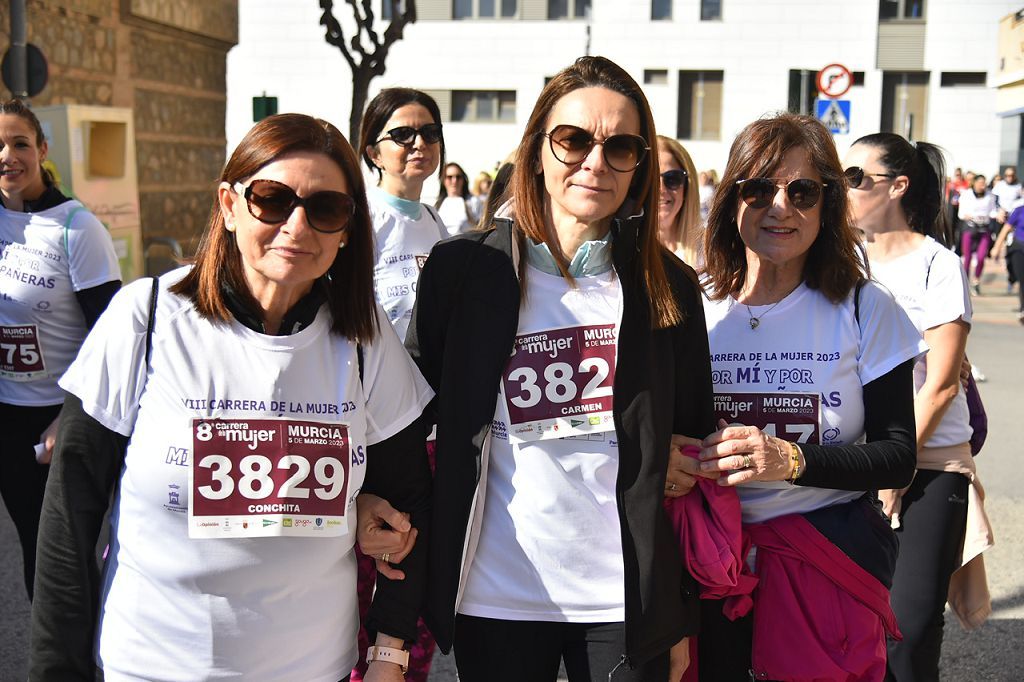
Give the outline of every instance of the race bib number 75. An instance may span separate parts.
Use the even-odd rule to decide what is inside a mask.
[[[190,471],[189,536],[194,538],[292,535],[305,536],[337,536],[347,533],[346,513],[350,452],[348,428],[345,424],[275,419],[193,419],[193,456]]]
[[[615,324],[561,328],[517,336],[502,383],[509,419],[509,438],[513,443],[565,437],[614,430],[612,411],[617,337]]]

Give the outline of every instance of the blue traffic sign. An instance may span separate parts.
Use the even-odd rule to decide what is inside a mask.
[[[848,134],[850,130],[850,119],[851,105],[850,100],[818,99],[816,103],[816,117],[834,134]]]

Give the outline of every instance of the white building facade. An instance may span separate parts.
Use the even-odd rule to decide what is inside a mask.
[[[723,169],[733,137],[743,126],[764,114],[785,109],[815,114],[815,75],[828,64],[842,64],[853,74],[853,86],[840,98],[849,102],[848,132],[835,135],[840,154],[859,136],[885,129],[944,146],[950,165],[990,175],[1000,166],[1000,126],[993,83],[998,64],[999,20],[1021,9],[1021,3],[1002,0],[417,0],[418,20],[392,48],[385,75],[372,81],[370,96],[386,86],[409,86],[432,93],[441,105],[449,160],[460,163],[471,177],[480,170],[490,170],[517,147],[522,129],[547,78],[583,54],[605,55],[627,69],[646,90],[659,134],[678,138],[693,156],[698,169]],[[312,0],[242,0],[239,4],[239,43],[228,55],[227,137],[230,151],[253,123],[253,97],[276,96],[278,111],[298,111],[327,118],[347,133],[351,90],[350,70],[338,50],[325,42],[318,4]],[[351,14],[346,2],[335,2],[335,13],[343,25]],[[379,16],[384,0],[372,0]]]

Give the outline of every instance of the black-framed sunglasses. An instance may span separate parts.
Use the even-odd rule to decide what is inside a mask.
[[[687,170],[677,169],[666,171],[661,173],[661,180],[667,190],[674,191],[683,187],[684,191],[688,184],[688,175]]]
[[[387,140],[404,147],[411,147],[414,143],[416,136],[419,135],[428,144],[434,144],[440,142],[443,136],[442,125],[435,123],[431,123],[418,128],[410,126],[400,126],[387,131],[384,136],[377,140],[377,143]]]
[[[865,177],[882,177],[892,179],[898,177],[895,173],[867,173],[863,168],[856,166],[852,166],[844,170],[844,175],[848,183],[850,188],[859,188],[863,182]]]
[[[802,210],[813,208],[821,198],[822,190],[828,184],[805,178],[799,178],[783,184],[769,178],[752,178],[735,182],[740,187],[740,197],[747,206],[757,209],[765,208],[770,205],[778,189],[784,188],[790,203],[796,208]]]
[[[347,226],[355,212],[355,201],[348,195],[341,192],[325,190],[315,192],[306,197],[299,197],[291,187],[277,181],[266,179],[252,180],[247,187],[240,182],[234,183],[233,190],[245,198],[250,214],[259,221],[268,224],[278,224],[286,222],[296,207],[301,205],[305,210],[307,222],[314,230],[324,233],[336,233],[341,231]]]
[[[549,139],[550,149],[557,160],[566,165],[574,165],[583,161],[589,154],[595,145],[601,145],[604,161],[616,172],[629,172],[635,170],[640,164],[649,150],[646,140],[639,135],[625,134],[616,134],[601,140],[596,139],[589,131],[572,125],[562,124],[555,127],[548,133],[540,133]]]

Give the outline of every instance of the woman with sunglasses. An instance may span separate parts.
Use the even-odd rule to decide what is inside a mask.
[[[603,57],[584,57],[555,76],[544,88],[529,119],[514,165],[511,203],[486,231],[474,231],[436,245],[424,268],[406,345],[437,393],[432,412],[437,424],[437,461],[427,621],[443,652],[453,648],[461,681],[555,681],[562,660],[570,680],[678,680],[686,664],[684,657],[670,678],[669,648],[696,631],[697,598],[692,578],[685,572],[662,504],[671,433],[712,428],[710,370],[699,290],[693,272],[661,247],[657,237],[658,168],[653,120],[642,90],[624,70]]]
[[[30,601],[32,597],[39,517],[63,394],[56,382],[73,360],[87,334],[121,285],[119,265],[110,235],[100,221],[79,202],[64,196],[43,164],[49,151],[40,122],[24,102],[15,99],[0,103],[0,316],[0,422],[4,435],[0,458],[0,494],[16,528],[22,552],[24,582]]]
[[[905,486],[912,476],[914,460],[913,360],[926,349],[917,331],[884,288],[866,280],[854,227],[849,223],[846,183],[830,134],[815,118],[782,114],[750,123],[734,141],[722,181],[712,203],[705,240],[708,301],[705,308],[710,343],[719,430],[692,444],[701,446],[700,461],[673,455],[680,467],[736,488],[741,505],[744,536],[755,548],[746,558],[760,581],[751,605],[740,600],[703,600],[699,662],[701,679],[840,679],[881,680],[885,673],[885,638],[896,631],[887,595],[896,553],[895,536],[867,491]],[[690,482],[672,471],[668,480],[684,490]]]
[[[435,203],[435,207],[449,234],[453,235],[468,231],[476,225],[479,216],[473,213],[471,206],[472,196],[469,191],[468,177],[462,167],[455,163],[449,163],[444,166],[443,175],[443,188]]]
[[[659,165],[661,170],[659,204],[659,237],[663,245],[685,262],[696,268],[701,265],[700,248],[701,235],[700,202],[694,163],[686,150],[677,140],[659,135],[657,139]]]
[[[890,678],[903,682],[938,679],[945,605],[953,571],[974,558],[978,546],[973,537],[965,541],[969,505],[981,505],[981,497],[969,490],[977,480],[969,441],[973,432],[965,393],[960,388],[960,372],[970,328],[972,308],[966,275],[956,254],[949,249],[953,237],[943,208],[944,166],[941,149],[924,142],[912,143],[893,133],[878,133],[858,139],[845,156],[850,203],[859,228],[864,232],[872,276],[889,289],[923,335],[930,349],[914,366],[917,461],[917,472],[909,488],[882,490],[880,496],[901,544],[892,586],[892,602],[904,640],[889,643],[888,667]],[[981,609],[969,609],[978,620],[965,622],[976,628],[985,619]],[[962,604],[951,598],[959,616]]]
[[[366,680],[401,681],[422,598],[430,492],[419,414],[432,395],[374,300],[372,229],[357,157],[338,129],[323,120],[285,113],[259,121],[240,143],[222,171],[211,216],[192,266],[124,287],[97,324],[60,385],[68,392],[44,506],[32,630],[31,679],[92,679],[98,666],[108,679],[346,680],[357,658],[356,497],[361,491],[384,495],[420,529],[417,546],[399,565],[404,581],[379,580],[367,627],[377,635]],[[110,553],[101,579],[94,562],[97,536],[112,491]]]

